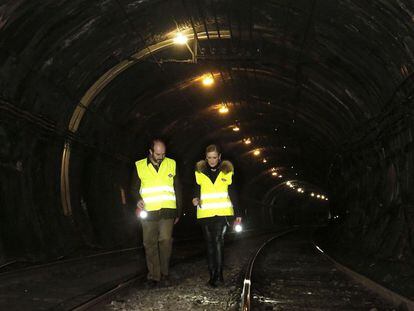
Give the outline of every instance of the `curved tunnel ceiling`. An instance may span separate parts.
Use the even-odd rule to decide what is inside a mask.
[[[137,150],[146,147],[141,138],[160,133],[170,140],[172,153],[181,155],[181,161],[190,167],[200,155],[205,142],[217,141],[223,145],[226,155],[241,162],[246,181],[260,175],[263,181],[251,191],[260,199],[277,189],[281,182],[294,179],[305,188],[329,190],[326,176],[335,155],[344,151],[358,134],[357,130],[379,115],[392,100],[393,95],[412,72],[414,43],[412,38],[414,5],[408,1],[315,1],[192,1],[47,1],[37,2],[20,0],[0,6],[1,53],[2,65],[10,75],[1,79],[4,89],[10,90],[4,96],[18,102],[23,96],[36,98],[36,90],[51,89],[48,100],[21,104],[21,108],[52,119],[81,139],[89,140],[107,135],[109,130],[98,128],[103,124],[116,133],[110,152],[120,154],[126,159],[132,159]],[[69,138],[62,159],[62,187],[64,204],[70,204],[69,174],[71,145]],[[189,46],[197,54],[195,63],[187,46],[175,46],[172,40],[178,31],[188,36]],[[214,76],[215,84],[208,89],[200,85],[200,77],[207,73]],[[283,179],[267,173],[271,167],[283,167]],[[219,116],[217,109],[220,102],[227,102],[230,112]],[[117,135],[128,136],[128,146],[115,143]],[[67,102],[53,102],[54,93],[64,94]],[[253,149],[261,149],[259,158],[251,154]],[[247,146],[242,141],[248,138],[253,142]],[[232,131],[235,125],[239,126],[240,132]]]

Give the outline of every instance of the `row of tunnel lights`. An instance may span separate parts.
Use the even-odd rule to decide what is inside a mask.
[[[324,195],[312,192],[311,191],[310,196],[318,199],[328,201],[328,197]],[[227,105],[228,104],[222,103],[220,108],[219,109],[219,113],[222,114],[226,114],[230,111]],[[290,181],[286,181],[286,185],[293,189],[297,190],[298,193],[305,193],[305,190],[301,187],[300,187],[296,189],[295,187]],[[272,173],[272,177],[273,176],[281,178],[283,177],[282,175],[277,173],[276,168],[272,167],[271,169]],[[244,144],[249,145],[251,144],[251,139],[249,138],[244,138],[243,140]],[[260,156],[261,152],[261,151],[257,149],[253,151],[253,155],[256,156]],[[240,127],[236,125],[232,128],[234,132],[238,132],[240,131]],[[267,163],[267,159],[263,157],[262,161],[263,163]],[[286,149],[286,146],[283,146],[284,149]]]
[[[328,201],[328,197],[325,197],[327,196],[321,194],[317,194],[313,192],[311,192],[310,195],[312,197],[323,200]],[[296,189],[294,185],[289,181],[288,182],[287,180],[286,185],[293,189],[294,189],[298,190],[296,191],[303,194],[306,191],[301,187],[300,187]]]
[[[214,83],[214,77],[212,73],[204,74],[201,79],[202,85],[206,87],[211,87]],[[176,45],[188,45],[188,38],[181,33],[177,33],[173,41]],[[228,105],[225,103],[221,103],[220,107],[217,111],[221,114],[227,114],[229,111]],[[319,199],[328,201],[328,197],[324,196],[326,195],[312,193],[311,191],[310,196]],[[277,173],[276,168],[272,167],[271,172],[272,176],[277,177],[282,179],[283,175]],[[244,138],[243,140],[244,144],[249,145],[251,144],[251,138]],[[257,149],[252,152],[254,156],[260,157],[261,151]],[[240,128],[237,124],[232,127],[233,132],[239,132]],[[295,186],[289,181],[286,181],[286,185],[295,190]],[[300,187],[296,189],[298,193],[305,193],[305,190]],[[263,157],[262,162],[267,164],[267,159]],[[286,150],[286,145],[282,147]]]

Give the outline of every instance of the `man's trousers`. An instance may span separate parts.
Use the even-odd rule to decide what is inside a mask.
[[[174,219],[162,219],[158,220],[142,220],[143,236],[143,240],[146,256],[146,260],[148,271],[147,279],[158,281],[160,281],[162,276],[168,276],[169,272],[169,265],[172,249],[172,234],[174,223]]]

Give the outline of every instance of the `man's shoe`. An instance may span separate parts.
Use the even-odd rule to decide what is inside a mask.
[[[150,279],[148,279],[145,283],[145,288],[150,289],[151,289],[155,288],[159,286],[159,281],[154,280]]]
[[[171,278],[170,280],[169,276],[162,276],[160,283],[161,286],[164,287],[168,287],[172,285]]]

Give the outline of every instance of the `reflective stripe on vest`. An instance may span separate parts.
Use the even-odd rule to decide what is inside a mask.
[[[213,184],[209,177],[204,174],[199,172],[195,172],[196,181],[200,186],[200,205],[197,209],[197,219],[218,216],[230,216],[234,215],[233,207],[230,199],[228,193],[228,187],[232,182],[232,178],[233,172],[226,173],[220,172]]]
[[[176,201],[174,187],[174,178],[176,170],[176,164],[174,160],[165,157],[159,168],[158,173],[155,169],[152,164],[148,164],[146,157],[145,159],[135,162],[138,175],[141,181],[140,193],[145,204],[145,210],[152,211],[160,210],[162,208],[176,209]]]

